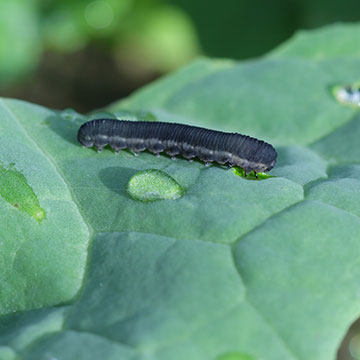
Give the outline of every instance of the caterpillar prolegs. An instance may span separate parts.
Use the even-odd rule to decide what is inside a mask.
[[[88,147],[96,146],[100,152],[107,144],[117,152],[122,149],[128,148],[135,154],[145,150],[158,155],[164,152],[173,158],[179,155],[189,160],[197,158],[207,164],[214,162],[222,165],[226,164],[230,167],[234,166],[243,168],[246,173],[253,172],[263,172],[271,170],[276,163],[277,153],[271,144],[242,134],[217,131],[183,124],[159,122],[135,121],[129,121],[110,119],[96,119],[83,124],[78,131],[78,140],[83,146]]]

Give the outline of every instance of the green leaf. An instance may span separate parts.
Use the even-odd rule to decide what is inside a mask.
[[[183,122],[249,134],[274,143],[278,152],[278,162],[269,175],[257,180],[241,177],[241,171],[228,171],[222,166],[206,167],[201,163],[143,153],[137,157],[125,150],[116,155],[108,148],[101,153],[81,147],[76,140],[77,129],[87,118],[72,111],[57,112],[20,101],[0,100],[0,204],[1,210],[0,251],[0,354],[4,359],[45,360],[51,358],[71,360],[83,359],[180,360],[333,359],[346,330],[359,315],[360,154],[359,150],[360,118],[356,110],[337,101],[330,90],[333,85],[357,82],[360,61],[355,52],[342,59],[334,55],[338,36],[317,41],[333,51],[319,59],[282,55],[241,63],[203,59],[137,92],[133,96],[106,109],[106,116]],[[334,34],[340,31],[345,43],[351,43],[356,27],[334,26]],[[20,186],[20,199],[30,198],[32,206],[27,212],[13,205]],[[40,222],[33,217],[34,209],[42,208],[46,215]],[[310,33],[305,42],[309,49],[313,40]],[[103,113],[92,113],[91,118],[103,117]],[[294,38],[294,50],[302,48]]]
[[[331,84],[352,82],[358,78],[358,58],[349,58],[340,69],[337,60],[314,61],[307,59],[290,57],[277,59],[267,58],[244,63],[233,64],[221,62],[214,72],[211,60],[201,60],[189,66],[178,74],[172,75],[136,93],[129,99],[111,106],[110,110],[115,111],[121,109],[133,110],[146,109],[154,113],[159,120],[190,123],[222,130],[236,131],[270,141],[278,145],[307,145],[319,139],[347,122],[352,117],[356,110],[346,107],[334,100],[331,90]],[[203,68],[200,76],[191,76],[199,66]],[[175,85],[179,76],[183,79],[179,88]]]
[[[1,283],[0,310],[2,314],[20,310],[25,310],[69,301],[76,295],[81,285],[85,268],[89,238],[89,231],[77,206],[72,199],[71,190],[56,161],[46,148],[46,144],[57,141],[50,136],[44,135],[50,133],[43,123],[53,112],[33,105],[24,107],[18,106],[12,101],[0,100],[1,129],[0,154],[0,195],[1,221],[0,234],[1,242],[0,265],[1,269],[0,274]],[[43,136],[44,143],[40,144],[27,128],[32,127],[32,131]],[[13,110],[14,103],[19,113]]]
[[[278,57],[289,56],[295,56],[308,58],[316,60],[327,59],[333,57],[346,57],[344,56],[357,57],[360,55],[360,44],[358,40],[360,33],[360,28],[358,24],[347,24],[337,24],[320,28],[316,30],[306,30],[298,31],[294,37],[282,44],[269,54],[272,56]]]

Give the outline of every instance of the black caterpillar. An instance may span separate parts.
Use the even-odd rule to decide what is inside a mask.
[[[107,144],[117,152],[122,149],[129,148],[136,156],[140,151],[148,150],[158,156],[162,151],[174,158],[177,154],[189,160],[196,157],[207,165],[212,162],[220,164],[228,164],[228,168],[235,166],[243,168],[246,174],[252,171],[256,173],[272,170],[276,162],[277,153],[271,144],[248,136],[235,133],[228,133],[192,126],[174,123],[117,120],[113,119],[96,119],[83,124],[78,131],[78,140],[84,147],[96,147],[100,152]]]

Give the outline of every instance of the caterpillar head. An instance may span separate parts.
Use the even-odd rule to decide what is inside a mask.
[[[81,126],[78,132],[78,137],[77,135],[78,140],[83,146],[88,147],[93,147],[95,142],[94,137],[91,135],[86,127],[83,126],[87,124],[85,124]]]

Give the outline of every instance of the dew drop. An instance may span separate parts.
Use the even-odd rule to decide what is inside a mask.
[[[182,188],[172,177],[160,170],[152,169],[141,171],[132,176],[128,183],[127,188],[128,193],[133,199],[148,202],[160,200],[170,199],[174,200],[180,198],[184,194],[184,190]]]
[[[337,101],[343,104],[348,105],[354,107],[360,107],[360,83],[356,81],[356,83],[350,85],[342,86],[336,86],[332,88],[332,92]]]
[[[215,359],[217,360],[255,360],[255,358],[254,357],[247,354],[236,352],[231,352],[220,355]]]
[[[74,110],[70,108],[69,108],[67,109],[66,109],[61,112],[61,116],[67,120],[75,120],[79,118],[81,118],[85,117]]]
[[[349,348],[350,353],[355,359],[359,359],[360,357],[360,334],[357,334],[353,336],[350,341]]]
[[[27,180],[23,174],[14,168],[14,166],[8,167],[0,164],[0,196],[16,209],[25,212],[39,222],[45,219],[46,215],[45,210],[41,208],[37,197],[31,186],[28,184]]]

